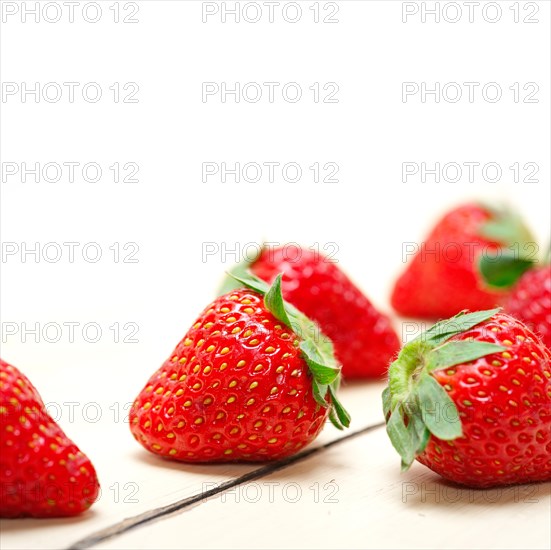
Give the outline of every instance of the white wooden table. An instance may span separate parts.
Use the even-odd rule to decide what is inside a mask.
[[[92,423],[79,420],[77,413],[68,433],[80,433],[80,439],[87,441],[86,451],[92,456],[102,483],[102,497],[85,515],[72,519],[32,520],[1,520],[1,546],[3,550],[38,548],[172,549],[187,548],[446,548],[550,548],[551,483],[521,486],[491,490],[472,490],[451,485],[417,463],[405,474],[400,474],[398,458],[381,426],[380,383],[352,383],[342,389],[342,397],[355,419],[349,432],[339,433],[328,424],[322,434],[303,454],[284,462],[265,465],[188,465],[159,459],[143,450],[131,437],[126,423],[112,421]],[[110,409],[107,400],[100,404],[104,413]]]

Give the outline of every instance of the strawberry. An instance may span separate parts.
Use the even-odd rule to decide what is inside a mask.
[[[0,466],[0,517],[12,518],[25,516],[42,517],[74,516],[89,508],[99,495],[99,485],[95,470],[90,461],[66,435],[48,414],[40,396],[32,384],[19,370],[0,359],[0,447],[1,451]]]
[[[407,469],[415,459],[449,480],[472,487],[486,487],[551,479],[551,353],[536,335],[521,322],[497,309],[472,313],[463,313],[437,324],[405,346],[389,371],[389,386],[382,395],[389,437],[402,458],[402,469]]]
[[[386,373],[390,360],[396,355],[400,347],[400,342],[387,316],[380,313],[337,265],[324,255],[309,249],[304,249],[294,245],[290,245],[272,249],[264,248],[258,258],[249,265],[238,266],[237,273],[248,267],[258,277],[270,283],[274,280],[278,273],[283,272],[282,289],[284,298],[310,318],[317,322],[325,334],[333,341],[336,357],[342,365],[342,374],[346,378],[378,377]]]
[[[314,440],[321,430],[327,417],[338,427],[349,426],[349,417],[335,396],[341,371],[333,356],[332,345],[304,315],[282,300],[280,275],[271,287],[253,276],[243,276],[238,279],[246,288],[240,288],[219,297],[205,309],[158,371],[154,373],[136,399],[130,412],[130,427],[134,436],[147,450],[165,457],[186,462],[264,461],[291,455]]]
[[[522,249],[531,239],[531,235],[515,214],[506,210],[498,210],[478,204],[467,204],[451,210],[438,222],[424,242],[420,244],[416,253],[394,285],[391,302],[395,310],[405,316],[433,319],[449,317],[464,309],[479,310],[490,308],[501,304],[508,293],[500,284],[490,285],[483,273],[491,270],[496,259],[505,254],[510,255],[516,250]],[[530,262],[516,262],[515,266],[525,270],[530,266]]]
[[[539,335],[548,348],[551,348],[551,266],[547,265],[532,269],[523,274],[514,287],[504,306],[506,311],[526,323],[535,333]]]

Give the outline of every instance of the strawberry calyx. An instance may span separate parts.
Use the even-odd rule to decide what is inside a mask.
[[[448,341],[453,337],[489,319],[498,312],[500,308],[470,313],[464,311],[451,318],[437,323],[403,347],[397,359],[389,366],[389,384],[382,394],[384,412],[387,425],[386,430],[393,445],[402,458],[402,471],[408,470],[416,457],[424,451],[431,435],[443,440],[454,440],[462,435],[461,423],[456,405],[443,388],[431,374],[436,370],[462,364],[496,352],[503,351],[504,347],[490,343],[472,340],[458,341]]]
[[[350,416],[337,397],[337,393],[341,380],[341,368],[335,357],[331,340],[322,333],[317,325],[297,309],[282,298],[281,283],[282,274],[278,275],[271,286],[261,279],[244,270],[244,273],[227,273],[233,278],[243,285],[263,295],[266,308],[280,321],[293,330],[299,338],[299,344],[303,358],[307,364],[312,377],[312,385],[314,398],[319,405],[325,408],[329,408],[329,418],[333,425],[339,429],[350,426]],[[330,400],[326,400],[329,393]]]
[[[478,267],[484,282],[490,287],[498,289],[505,289],[513,286],[526,271],[532,268],[537,261],[535,254],[537,247],[534,237],[518,215],[508,208],[491,206],[484,204],[483,208],[490,213],[491,219],[485,222],[480,229],[481,236],[487,239],[501,244],[503,248],[493,254],[487,251],[480,255]]]
[[[217,295],[222,295],[240,287],[240,278],[248,276],[250,272],[249,269],[261,256],[265,248],[265,244],[263,242],[257,254],[252,257],[246,256],[238,263],[233,266],[226,274],[218,290]]]

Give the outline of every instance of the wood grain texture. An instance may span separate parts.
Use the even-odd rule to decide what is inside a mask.
[[[409,472],[400,476],[398,460],[382,428],[334,447],[272,475],[219,495],[200,506],[98,545],[102,549],[133,548],[143,549],[220,548],[379,548],[440,549],[489,548],[499,549],[528,548],[546,549],[550,547],[551,487],[550,483],[491,490],[473,490],[450,485],[421,465],[415,464]]]
[[[79,547],[86,548],[107,530],[112,529],[114,536],[94,544],[93,548],[115,549],[186,548],[422,548],[550,548],[551,483],[484,491],[457,488],[416,463],[407,474],[400,474],[398,457],[392,448],[382,427],[335,444],[331,444],[345,435],[327,425],[320,438],[305,452],[318,450],[302,460],[285,464],[276,472],[257,464],[189,465],[167,461],[148,454],[135,443],[124,424],[112,423],[96,434],[91,425],[76,426],[72,429],[98,438],[93,458],[100,473],[103,489],[102,497],[87,514],[75,519],[1,521],[2,549],[37,548],[68,548],[80,541]],[[342,398],[354,417],[351,432],[382,421],[380,395],[383,383],[352,383],[342,388]],[[130,480],[138,484],[137,503],[122,502],[128,495],[121,487]],[[126,531],[129,526],[158,514],[160,508],[164,516]],[[119,502],[114,502],[114,492],[108,488],[119,482]],[[221,483],[230,484],[227,491],[219,493]],[[209,490],[213,493],[209,499],[203,494]]]
[[[82,421],[82,417],[75,416],[77,421],[70,425],[70,434],[77,433],[87,442],[86,450],[96,466],[102,487],[102,495],[89,512],[77,518],[44,520],[28,519],[0,521],[3,549],[34,548],[62,548],[121,522],[127,518],[132,518],[195,496],[224,482],[231,481],[248,474],[259,468],[258,464],[190,465],[161,459],[148,453],[135,442],[125,422],[105,422],[100,425]],[[380,394],[384,386],[380,383],[352,383],[342,388],[342,398],[353,417],[353,430],[358,430],[382,421]],[[328,424],[321,435],[310,448],[316,448],[345,435]],[[106,397],[101,409],[107,410],[110,400]],[[118,499],[114,488],[118,487]]]

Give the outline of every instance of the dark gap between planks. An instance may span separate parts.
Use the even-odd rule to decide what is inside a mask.
[[[265,477],[300,461],[322,452],[336,445],[384,426],[385,422],[380,422],[331,441],[321,446],[306,450],[296,455],[266,465],[241,476],[231,481],[227,481],[212,489],[180,500],[168,505],[153,509],[121,521],[81,539],[69,546],[66,550],[82,550],[90,548],[101,542],[115,537],[127,532],[132,529],[184,509],[236,486]]]

